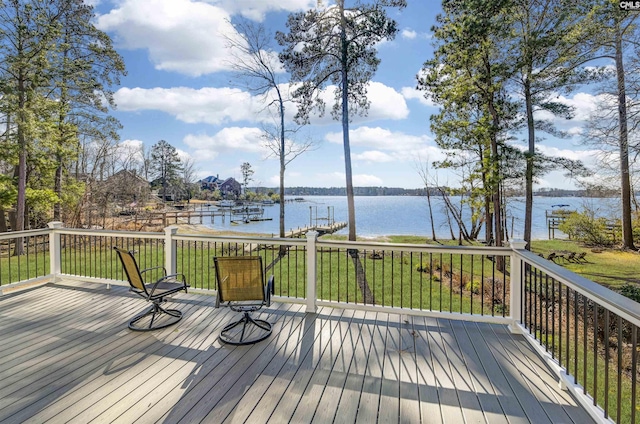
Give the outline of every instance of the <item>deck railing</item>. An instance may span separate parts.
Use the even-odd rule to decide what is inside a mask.
[[[523,249],[524,243],[512,243],[511,247],[466,247],[332,241],[318,239],[316,233],[310,231],[305,239],[289,239],[250,237],[226,237],[178,234],[176,227],[169,227],[162,233],[66,229],[59,223],[50,223],[50,229],[0,234],[0,291],[28,282],[35,282],[60,278],[76,278],[122,284],[125,277],[111,247],[117,246],[135,251],[141,268],[163,266],[171,273],[184,273],[193,289],[206,291],[215,289],[214,256],[261,255],[266,273],[275,275],[277,300],[306,303],[307,311],[313,312],[322,305],[421,315],[433,315],[465,320],[508,323],[513,332],[522,332],[557,371],[560,383],[572,391],[595,418],[635,423],[638,416],[638,328],[640,324],[640,307],[637,303]],[[16,255],[22,247],[24,255]]]
[[[50,273],[50,265],[49,246],[52,235],[51,230],[33,230],[16,233],[0,233],[0,290],[4,287],[11,286],[17,284],[25,284],[39,281],[47,277]]]
[[[632,300],[524,250],[519,250],[516,255],[520,265],[519,291],[522,295],[519,317],[515,317],[521,327],[535,341],[534,345],[545,355],[549,363],[562,377],[561,383],[578,395],[586,398],[593,413],[619,423],[636,423],[640,415],[638,393],[638,380],[640,376],[638,365],[639,348],[638,341],[638,329],[640,325],[640,305]]]

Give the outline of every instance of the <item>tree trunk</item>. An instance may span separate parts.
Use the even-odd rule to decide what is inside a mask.
[[[615,58],[617,77],[618,95],[619,135],[620,170],[621,186],[622,216],[622,247],[626,249],[635,249],[632,228],[631,201],[631,187],[629,171],[629,157],[626,99],[626,91],[622,51],[622,36],[619,25],[616,27],[615,42]]]
[[[432,206],[430,198],[430,191],[428,185],[426,188],[427,199],[429,212],[430,224],[431,222],[432,239],[433,241],[437,241],[435,230],[435,226],[433,216]]]
[[[6,219],[5,212],[4,208],[0,207],[0,233],[3,233],[8,231],[8,229]]]
[[[346,190],[347,198],[348,213],[349,241],[356,241],[356,223],[351,161],[349,135],[348,80],[348,58],[347,51],[348,47],[346,39],[346,23],[344,13],[344,0],[340,0],[338,4],[340,8],[341,24],[341,62],[342,96],[342,118],[343,140],[345,163]],[[363,300],[367,304],[375,304],[375,300],[369,287],[364,269],[357,249],[349,249],[348,253],[351,257],[354,264],[357,282],[361,291]]]
[[[285,198],[284,194],[285,190],[284,181],[286,164],[285,163],[285,119],[284,113],[285,113],[283,100],[279,90],[276,85],[279,101],[280,123],[280,152],[279,156],[280,164],[280,171],[279,180],[280,190],[279,197],[280,201],[279,208],[279,234],[280,238],[284,238],[285,234]],[[283,257],[286,253],[286,245],[281,245],[279,249],[279,256]]]
[[[530,81],[527,74],[524,84],[524,88],[526,112],[528,132],[528,150],[526,156],[526,167],[525,210],[524,235],[524,240],[526,243],[526,248],[530,250],[532,223],[533,195],[533,175],[535,148],[535,133]]]
[[[21,74],[18,80],[18,104],[17,127],[17,134],[19,153],[17,172],[17,190],[16,219],[15,226],[12,225],[12,231],[23,231],[25,227],[26,197],[26,183],[27,175],[26,171],[27,163],[26,164],[27,151],[25,130],[26,122],[25,112],[26,102],[26,96],[24,79]],[[24,251],[22,238],[18,238],[16,242],[13,255],[17,256],[22,255]]]
[[[62,159],[60,155],[56,155],[57,167],[55,172],[54,183],[54,190],[58,197],[58,199],[55,203],[53,209],[53,221],[61,221],[61,206],[62,184]]]
[[[483,188],[485,215],[485,241],[488,245],[492,242],[493,236],[493,225],[492,221],[493,217],[491,210],[491,198],[488,183],[488,177],[486,169],[483,168],[481,176],[482,180]],[[483,149],[480,156],[484,158],[487,149]]]
[[[356,241],[356,221],[355,214],[354,193],[352,179],[352,173],[350,149],[349,132],[348,84],[348,48],[346,38],[346,23],[344,13],[344,0],[339,1],[341,20],[341,55],[342,113],[343,146],[344,148],[345,164],[346,189],[348,212],[348,221],[349,233],[348,237],[349,241]]]

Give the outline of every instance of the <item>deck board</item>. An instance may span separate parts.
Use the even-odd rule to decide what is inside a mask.
[[[361,394],[363,390],[364,377],[366,374],[366,370],[368,354],[371,348],[373,328],[375,326],[376,312],[369,311],[365,314],[364,318],[360,324],[359,335],[349,368],[345,377],[344,388],[340,396],[336,412],[336,416],[343,422],[355,422],[358,412],[358,408]]]
[[[505,325],[487,324],[344,309],[320,308],[316,314],[305,314],[303,304],[276,303],[256,314],[274,324],[272,336],[253,346],[222,345],[217,336],[222,326],[237,316],[231,310],[214,308],[215,297],[195,294],[178,294],[169,302],[184,313],[184,319],[176,326],[148,333],[131,332],[125,324],[146,305],[122,287],[75,281],[61,281],[0,298],[0,423],[31,422],[107,423],[156,422],[319,422],[511,422],[590,422],[589,416],[568,393],[559,390],[554,376],[521,335],[511,335]]]
[[[328,341],[320,359],[316,366],[291,419],[292,422],[311,422],[316,413],[319,402],[331,375],[331,371],[340,354],[343,343],[348,333],[355,311],[345,310],[331,337]]]
[[[311,346],[301,343],[301,350],[307,350],[293,372],[288,373],[287,377],[292,377],[287,381],[279,381],[278,390],[261,400],[256,406],[249,417],[248,422],[271,422],[275,423],[290,422],[307,388],[322,357],[328,342],[333,336],[345,311],[340,309],[333,309],[323,316],[316,314],[308,314],[305,318],[312,322],[315,337]]]
[[[389,321],[389,315],[385,313],[378,313],[370,336],[372,339],[371,348],[368,355],[364,377],[362,393],[361,393],[356,422],[361,423],[371,423],[377,421],[379,406],[381,388],[383,377],[383,368],[386,348],[385,344],[386,328]]]
[[[459,321],[451,321],[450,324],[454,332],[458,346],[464,354],[465,367],[469,380],[467,384],[476,395],[478,399],[479,406],[486,418],[487,422],[494,424],[508,423],[508,421],[498,399],[495,389],[490,379],[488,370],[484,368],[469,334],[466,330],[463,322]]]

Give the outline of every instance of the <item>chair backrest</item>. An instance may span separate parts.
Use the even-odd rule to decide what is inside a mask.
[[[215,269],[218,288],[218,297],[221,302],[256,301],[265,302],[265,285],[262,264],[262,258],[259,256],[244,256],[240,257],[214,257]]]
[[[146,287],[138,266],[132,252],[116,247],[113,248],[117,253],[123,266],[125,273],[130,284],[132,288],[142,291],[146,293]]]

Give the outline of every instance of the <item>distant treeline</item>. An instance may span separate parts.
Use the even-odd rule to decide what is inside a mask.
[[[395,187],[354,187],[354,194],[357,196],[425,196],[427,191],[425,188],[410,189]],[[620,194],[615,190],[606,190],[602,189],[596,190],[579,190],[553,189],[545,188],[534,193],[535,196],[556,197],[616,197]],[[343,187],[291,187],[285,189],[285,195],[290,196],[318,195],[319,196],[346,196],[346,189]],[[278,188],[260,187],[248,188],[250,190],[260,194],[279,193]],[[436,196],[441,194],[435,187],[429,187],[430,194]],[[524,196],[524,192],[520,193],[513,193],[512,191],[511,196]]]
[[[419,196],[426,195],[426,188],[414,189],[410,189],[391,187],[354,187],[354,194],[357,196]],[[346,196],[346,187],[290,187],[285,189],[285,195],[290,196],[318,195],[327,196]],[[279,188],[256,187],[248,189],[262,194],[275,193],[279,193]],[[435,195],[439,192],[434,188],[430,188],[431,194]]]

